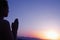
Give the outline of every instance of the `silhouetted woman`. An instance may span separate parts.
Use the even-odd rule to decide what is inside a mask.
[[[17,36],[18,23],[18,19],[15,20],[12,24],[12,30],[10,29],[10,25],[8,21],[4,19],[4,18],[8,16],[9,9],[8,5],[7,0],[0,0],[0,40],[16,40]]]

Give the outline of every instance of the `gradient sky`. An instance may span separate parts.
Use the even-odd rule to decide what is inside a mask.
[[[7,17],[7,21],[8,19],[10,23],[14,22],[15,18],[18,18],[19,20],[19,25],[18,34],[16,35],[21,36],[33,36],[33,34],[36,35],[34,34],[39,34],[44,32],[46,30],[50,30],[48,29],[52,30],[51,29],[55,30],[59,32],[60,28],[59,30],[60,26],[60,0],[8,0],[9,6],[9,16]]]

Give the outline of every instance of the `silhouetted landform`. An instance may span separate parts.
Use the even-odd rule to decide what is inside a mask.
[[[18,37],[18,40],[41,40],[41,39],[29,37]]]
[[[39,38],[27,37],[18,37],[17,40],[52,40],[52,39],[43,39]],[[56,40],[54,38],[53,40]]]

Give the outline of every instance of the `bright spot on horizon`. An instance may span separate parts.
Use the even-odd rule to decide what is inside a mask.
[[[45,34],[46,38],[49,39],[58,39],[59,34],[57,32],[50,30],[51,31],[47,31]]]

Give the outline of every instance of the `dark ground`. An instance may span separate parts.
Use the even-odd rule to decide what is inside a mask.
[[[29,37],[19,37],[16,39],[21,40],[41,40],[41,39]]]

